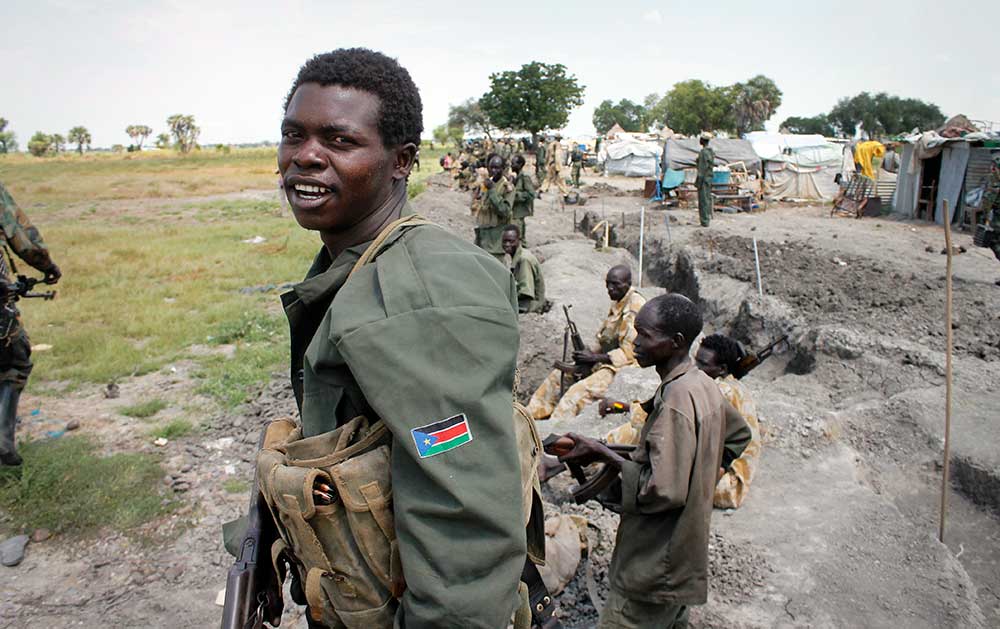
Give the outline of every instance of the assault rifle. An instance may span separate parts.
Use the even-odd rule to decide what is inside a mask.
[[[741,360],[738,367],[738,373],[732,374],[738,379],[742,378],[759,365],[766,359],[771,356],[775,348],[780,344],[788,339],[787,335],[782,336],[758,352],[748,352]]]
[[[592,499],[597,500],[603,507],[616,512],[621,512],[621,504],[619,499],[602,495],[619,476],[619,472],[615,470],[608,464],[602,464],[597,472],[588,477],[582,465],[571,462],[564,463],[579,485],[571,489],[571,494],[576,504],[582,504]],[[574,441],[567,435],[550,434],[543,442],[543,448],[546,453],[553,456],[561,456],[572,450],[575,445]],[[630,460],[636,446],[620,444],[605,444],[610,449],[623,458]]]
[[[586,347],[575,323],[571,318],[569,312],[570,305],[564,305],[563,308],[567,323],[564,332],[563,354],[562,360],[554,362],[554,367],[563,373],[560,382],[560,398],[565,393],[567,376],[574,382],[581,380],[593,366],[589,364],[579,364],[571,359],[573,352],[586,351]]]
[[[12,282],[6,282],[0,290],[0,294],[8,300],[17,301],[22,298],[39,298],[45,300],[50,300],[54,299],[57,293],[55,290],[40,292],[33,292],[34,287],[40,283],[44,283],[44,279],[31,277],[22,274],[16,276],[16,281]]]
[[[257,474],[255,470],[249,509],[246,519],[247,525],[246,532],[239,548],[237,558],[228,573],[221,629],[244,629],[248,627],[262,627],[265,620],[275,627],[279,623],[283,606],[273,565],[270,559],[270,544],[277,536],[276,528],[269,510],[261,494]],[[266,431],[266,425],[262,430],[258,446],[258,451],[263,447]]]

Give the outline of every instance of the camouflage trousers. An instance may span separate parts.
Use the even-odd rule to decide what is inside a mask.
[[[0,341],[0,382],[11,382],[19,389],[24,389],[33,366],[30,359],[31,347],[29,339],[23,327],[19,327],[7,341]]]
[[[535,420],[550,419],[557,420],[573,418],[588,405],[602,399],[615,378],[615,370],[608,368],[601,368],[570,386],[561,398],[559,396],[562,373],[558,370],[553,370],[534,393],[527,407],[529,413]]]
[[[541,191],[546,193],[554,183],[563,195],[568,194],[569,190],[564,181],[558,168],[554,166],[549,166],[547,169],[545,182],[542,184]]]
[[[752,439],[740,457],[733,461],[729,469],[717,483],[713,499],[713,506],[722,509],[732,509],[739,508],[749,492],[750,487],[758,461],[761,447],[759,428],[756,417],[744,416],[750,426],[752,434]]]

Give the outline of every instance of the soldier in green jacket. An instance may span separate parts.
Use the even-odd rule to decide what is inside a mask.
[[[531,178],[524,171],[526,162],[522,154],[517,154],[511,161],[511,169],[515,175],[514,183],[514,194],[512,210],[513,223],[520,228],[520,239],[524,244],[527,240],[525,218],[533,215],[536,190]]]
[[[487,160],[488,175],[475,190],[472,209],[477,223],[475,230],[475,244],[501,260],[505,259],[501,243],[503,228],[509,222],[514,198],[514,186],[503,174],[506,167],[505,159],[493,153]]]
[[[6,268],[0,268],[0,320],[6,336],[0,340],[0,465],[18,466],[23,461],[16,451],[15,438],[17,410],[20,394],[26,384],[33,366],[30,359],[31,345],[28,336],[20,323],[18,311],[9,292],[10,282],[14,279]],[[4,186],[0,183],[0,227],[3,243],[7,245],[24,261],[45,274],[44,281],[49,284],[55,284],[61,276],[61,270],[52,260],[39,232],[31,223]]]
[[[708,227],[710,223],[713,211],[712,187],[713,173],[715,157],[714,152],[709,146],[710,136],[703,133],[700,138],[700,143],[702,147],[697,159],[697,168],[696,185],[698,192],[699,217],[701,226]]]
[[[574,145],[574,149],[571,153],[571,178],[574,188],[580,188],[580,179],[583,155],[578,146]]]
[[[535,165],[536,187],[540,187],[544,181],[546,165],[546,153],[547,151],[545,139],[544,137],[539,137],[535,149]]]
[[[512,415],[514,372],[519,341],[514,280],[508,270],[488,253],[434,225],[407,226],[391,234],[375,259],[346,277],[369,243],[388,225],[411,211],[407,203],[407,182],[422,130],[421,99],[409,73],[390,57],[364,49],[343,49],[313,57],[301,68],[286,101],[277,158],[285,192],[298,225],[318,233],[322,245],[303,281],[281,297],[291,330],[291,374],[304,437],[325,433],[360,415],[382,420],[391,432],[391,468],[394,527],[405,585],[387,624],[364,622],[361,627],[395,627],[505,628],[519,602],[517,588],[526,555],[526,534],[521,505],[521,481]],[[430,449],[418,434],[444,422],[463,426],[463,438]],[[349,580],[342,575],[329,575],[329,588],[351,588]]]
[[[540,313],[546,310],[545,288],[544,280],[539,262],[532,252],[523,246],[519,226],[512,224],[505,227],[502,240],[503,249],[511,258],[511,271],[516,281],[518,306],[519,313]]]
[[[611,487],[609,498],[620,506],[621,516],[609,572],[611,590],[597,626],[603,629],[638,628],[658,629],[687,626],[688,606],[707,602],[709,524],[713,506],[713,495],[720,467],[726,470],[751,441],[751,431],[741,414],[724,399],[715,381],[699,369],[689,357],[690,343],[701,333],[702,321],[697,305],[677,293],[657,296],[644,305],[636,318],[635,355],[640,367],[654,366],[662,381],[653,398],[642,404],[649,414],[641,432],[639,446],[628,461],[599,441],[571,433],[574,447],[559,458],[585,464],[604,461],[621,474]]]

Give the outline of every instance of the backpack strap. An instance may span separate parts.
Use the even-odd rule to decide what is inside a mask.
[[[416,214],[412,214],[398,219],[392,222],[383,229],[375,238],[357,261],[351,270],[348,276],[347,280],[365,264],[371,261],[383,248],[386,240],[397,230],[403,227],[430,224],[434,223]]]

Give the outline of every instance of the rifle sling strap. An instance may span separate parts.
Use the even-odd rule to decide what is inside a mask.
[[[537,568],[530,558],[527,558],[522,572],[521,579],[528,587],[528,595],[533,627],[539,629],[562,629],[562,624],[555,615],[555,604],[547,589]]]

